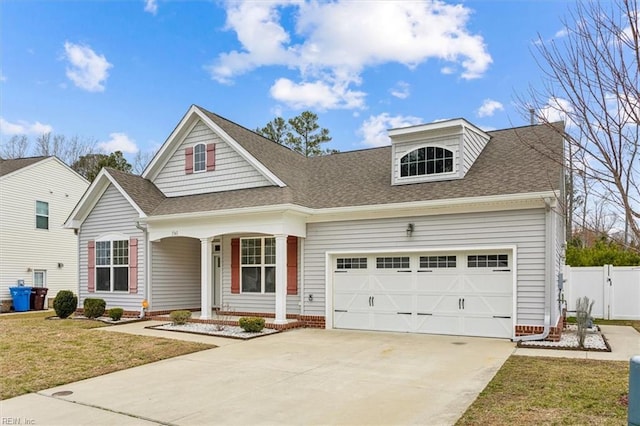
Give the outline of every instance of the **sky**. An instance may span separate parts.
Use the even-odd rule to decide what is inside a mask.
[[[64,1],[1,0],[0,5],[0,143],[5,143],[12,135],[25,134],[32,138],[44,132],[91,139],[106,153],[121,149],[130,160],[138,152],[153,153],[162,145],[193,103],[253,130],[278,116],[291,118],[308,109],[318,115],[320,126],[328,128],[333,140],[323,147],[347,151],[390,144],[385,130],[447,119],[464,118],[486,131],[524,125],[530,121],[519,106],[531,88],[542,85],[542,73],[534,58],[536,40],[552,41],[567,37],[561,20],[567,16],[571,2],[546,0],[406,1],[169,1],[158,0]]]

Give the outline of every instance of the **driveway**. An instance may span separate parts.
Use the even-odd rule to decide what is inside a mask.
[[[445,425],[455,423],[514,350],[514,344],[506,340],[444,336],[334,330],[300,329],[246,341],[238,341],[213,349],[158,362],[4,401],[0,404],[1,418],[21,419],[21,424],[148,424],[205,425],[214,424],[413,424]],[[66,396],[52,396],[61,391],[73,392]]]

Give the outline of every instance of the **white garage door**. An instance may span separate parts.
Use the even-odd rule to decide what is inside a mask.
[[[447,253],[377,254],[333,256],[333,323],[335,328],[410,332],[512,338],[513,288],[512,255],[510,251],[477,251],[479,252]]]

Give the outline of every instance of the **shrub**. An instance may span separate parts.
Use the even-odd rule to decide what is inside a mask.
[[[105,301],[103,299],[95,298],[85,298],[83,306],[84,315],[88,318],[97,318],[103,315],[105,311],[106,305]]]
[[[240,317],[239,320],[239,324],[241,328],[247,332],[258,332],[262,331],[265,325],[265,319],[258,317]]]
[[[576,305],[576,319],[578,330],[577,334],[579,346],[583,348],[586,335],[586,329],[592,326],[592,319],[591,314],[593,306],[595,301],[590,301],[588,297],[577,298]]]
[[[67,290],[59,291],[54,300],[53,306],[57,316],[60,318],[66,318],[70,316],[77,309],[78,303],[78,298],[71,291]]]
[[[190,319],[192,314],[190,311],[184,310],[179,310],[177,311],[173,311],[170,313],[170,317],[172,320],[174,325],[182,325],[186,324],[189,319]]]
[[[111,308],[109,311],[109,316],[112,320],[117,321],[119,321],[122,317],[124,312],[123,308]]]

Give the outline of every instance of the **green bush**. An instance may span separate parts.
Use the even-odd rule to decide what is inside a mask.
[[[103,299],[95,298],[86,298],[84,301],[83,308],[84,316],[88,318],[93,318],[91,319],[97,318],[103,315],[105,311],[106,305],[105,301]]]
[[[247,332],[258,332],[262,331],[265,325],[265,319],[258,317],[240,317],[239,320],[239,324],[241,328]]]
[[[190,311],[184,310],[180,310],[176,311],[172,311],[170,314],[170,318],[172,319],[174,325],[182,325],[186,324],[191,317],[192,313]]]
[[[54,300],[53,306],[57,316],[60,318],[66,318],[70,316],[77,309],[78,303],[78,298],[70,290],[66,290],[59,291]]]
[[[109,316],[112,320],[117,321],[119,321],[122,317],[124,312],[123,308],[111,308],[109,311]]]

